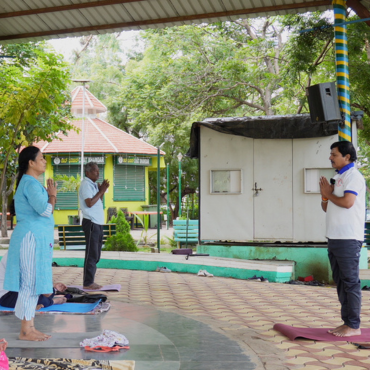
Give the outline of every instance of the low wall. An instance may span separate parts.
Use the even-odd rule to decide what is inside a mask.
[[[331,270],[328,258],[327,247],[324,245],[316,245],[310,246],[304,245],[300,246],[290,245],[269,245],[253,246],[219,245],[202,244],[197,247],[197,253],[208,253],[210,256],[219,257],[252,260],[287,260],[295,262],[295,279],[311,275],[317,280],[332,283]],[[367,254],[367,249],[362,247],[360,262],[360,269],[368,269]]]

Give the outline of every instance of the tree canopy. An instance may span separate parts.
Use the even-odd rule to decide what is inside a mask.
[[[21,147],[43,140],[51,141],[59,131],[65,132],[73,127],[68,123],[69,107],[66,103],[70,100],[68,92],[69,76],[68,64],[64,61],[61,55],[56,55],[53,50],[48,50],[44,43],[29,43],[1,46],[0,51],[0,117],[1,177],[0,186],[3,202],[3,214],[6,214],[7,196],[13,189],[18,152]],[[10,188],[6,191],[8,179],[12,179]],[[3,221],[2,226],[3,237],[6,230]],[[2,56],[9,56],[12,58],[2,58]]]
[[[140,35],[145,48],[128,54],[123,61],[117,35],[100,36],[86,48],[86,54],[95,59],[84,66],[74,66],[74,73],[92,73],[91,91],[99,90],[100,97],[109,108],[109,121],[138,137],[143,138],[156,146],[164,143],[165,159],[171,169],[171,198],[175,204],[178,198],[177,160],[176,155],[187,151],[189,144],[189,135],[191,123],[209,117],[244,116],[305,113],[309,112],[306,96],[306,89],[309,85],[336,80],[335,67],[334,32],[326,13],[315,12],[301,15],[292,15],[185,26],[142,31]],[[351,104],[354,109],[362,109],[365,113],[365,129],[360,134],[362,143],[370,142],[368,97],[370,88],[369,79],[369,41],[370,29],[364,22],[348,25],[348,40],[350,62]],[[184,186],[183,195],[195,192],[197,188],[197,163],[186,157],[183,161]],[[111,44],[109,56],[113,62],[109,68],[99,61],[104,55]],[[114,96],[107,97],[114,85]],[[156,181],[152,181],[152,188],[155,192]],[[304,29],[313,29],[313,31],[300,33]]]

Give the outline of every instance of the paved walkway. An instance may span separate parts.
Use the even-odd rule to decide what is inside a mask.
[[[276,322],[291,325],[313,327],[333,327],[339,324],[339,306],[334,287],[317,287],[270,283],[263,283],[216,277],[210,278],[201,277],[191,274],[147,272],[143,271],[98,269],[96,281],[101,284],[121,283],[122,287],[121,291],[108,293],[110,300],[139,305],[150,305],[162,310],[174,312],[195,319],[211,326],[237,342],[248,353],[254,353],[259,360],[258,369],[274,370],[293,369],[300,367],[313,370],[345,368],[351,370],[370,369],[370,351],[358,350],[351,344],[346,342],[319,342],[304,340],[291,341],[271,328]],[[58,267],[53,269],[55,280],[61,280],[68,284],[81,284],[82,268]],[[370,291],[363,291],[363,310],[362,315],[363,327],[370,327]]]
[[[166,273],[132,270],[105,269],[99,268],[97,274],[97,283],[104,284],[120,283],[122,287],[121,291],[107,293],[111,301],[145,307],[152,307],[164,312],[169,312],[193,319],[210,326],[214,330],[237,342],[248,356],[252,354],[256,369],[277,370],[303,368],[308,370],[339,369],[355,370],[370,369],[370,351],[356,349],[354,345],[345,341],[341,342],[318,342],[306,340],[291,341],[272,329],[275,322],[302,327],[334,327],[340,324],[340,307],[337,300],[336,291],[333,287],[318,287],[271,283],[265,283],[219,277],[208,278],[186,273]],[[74,267],[54,267],[54,281],[62,281],[67,284],[79,286],[82,282],[82,268]],[[362,327],[370,329],[370,291],[363,291],[362,320]]]

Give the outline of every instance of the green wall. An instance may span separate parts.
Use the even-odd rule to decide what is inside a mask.
[[[214,245],[198,245],[197,250],[198,253],[205,253],[215,257],[232,258],[250,260],[286,260],[295,261],[295,278],[313,275],[315,280],[333,283],[331,273],[326,246],[274,246],[236,246]],[[360,269],[367,269],[367,249],[362,247],[360,262]]]

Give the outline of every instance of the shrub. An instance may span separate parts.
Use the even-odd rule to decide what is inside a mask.
[[[117,233],[117,234],[112,236],[108,238],[105,244],[105,249],[109,251],[119,251],[135,252],[139,251],[134,240],[131,234],[127,234]]]
[[[130,232],[130,226],[125,217],[124,213],[120,209],[116,216],[112,217],[110,223],[116,223],[116,234],[108,238],[105,244],[105,250],[110,251],[122,251],[137,252],[138,249],[134,240]]]

